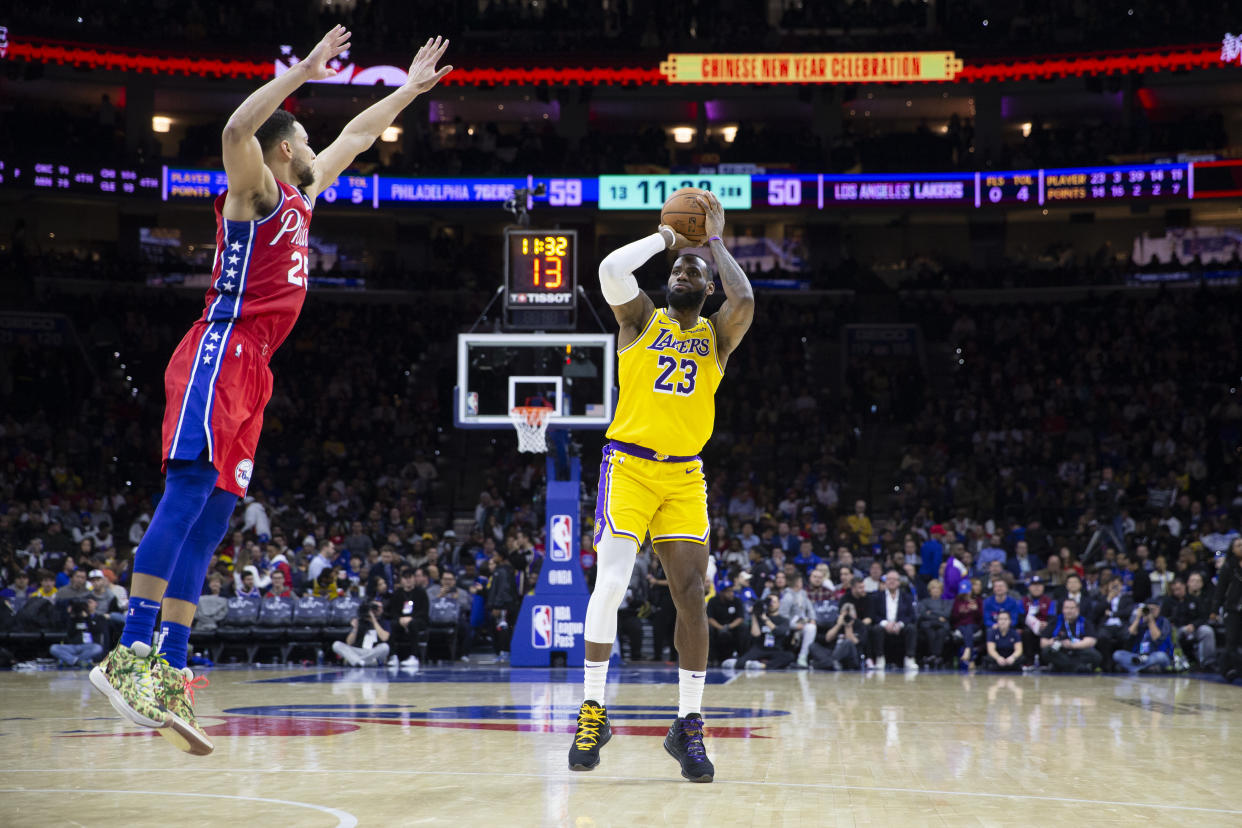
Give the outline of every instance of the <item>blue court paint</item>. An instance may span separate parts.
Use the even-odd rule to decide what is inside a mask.
[[[361,705],[345,704],[287,704],[281,705],[230,708],[222,712],[234,715],[294,718],[317,718],[388,720],[505,720],[542,722],[551,719],[574,720],[578,712],[578,706],[487,705],[433,708],[429,710],[419,710],[412,706],[392,704]],[[616,705],[608,707],[609,719],[615,721],[657,720],[664,721],[676,714],[677,706]],[[714,718],[745,719],[764,718],[790,715],[788,711],[733,707],[703,707],[703,713]]]
[[[260,679],[257,683],[327,683],[369,681],[384,683],[491,683],[514,684],[582,683],[581,668],[549,668],[463,667],[459,668],[435,668],[409,672],[392,673],[378,668],[349,670],[327,669],[278,678]],[[665,684],[676,686],[678,682],[677,668],[615,668],[610,670],[609,683],[658,685]],[[726,684],[735,674],[709,669],[705,683],[712,685]]]

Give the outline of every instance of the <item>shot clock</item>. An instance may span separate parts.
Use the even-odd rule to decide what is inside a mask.
[[[577,250],[577,232],[570,230],[542,230],[510,229],[505,232],[505,323],[510,329],[543,330],[571,329],[576,326],[577,292],[576,258]]]

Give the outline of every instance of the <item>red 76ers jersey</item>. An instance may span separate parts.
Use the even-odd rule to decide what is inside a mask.
[[[271,213],[259,220],[236,221],[223,218],[222,211],[226,194],[219,194],[214,204],[217,225],[216,248],[211,285],[206,294],[206,305],[202,321],[232,323],[264,346],[264,352],[269,357],[289,334],[297,320],[305,298],[309,277],[308,235],[313,206],[309,197],[291,185],[277,180],[281,198]]]

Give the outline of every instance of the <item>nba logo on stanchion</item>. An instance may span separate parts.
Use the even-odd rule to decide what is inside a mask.
[[[567,562],[571,560],[572,554],[572,540],[573,536],[572,519],[569,515],[554,515],[551,521],[551,547],[549,555],[550,560],[556,562]]]
[[[533,607],[532,620],[532,646],[537,649],[549,649],[552,645],[552,608],[547,605],[537,605]]]

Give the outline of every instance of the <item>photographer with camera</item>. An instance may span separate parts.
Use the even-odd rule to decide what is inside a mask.
[[[1049,664],[1054,672],[1091,673],[1100,668],[1104,658],[1096,647],[1095,627],[1091,622],[1080,615],[1078,602],[1069,597],[1062,601],[1062,611],[1054,624],[1048,626],[1041,635],[1040,644],[1045,663]]]
[[[783,647],[790,635],[789,620],[780,615],[780,596],[774,592],[756,604],[751,617],[751,646],[741,657],[724,659],[721,666],[727,669],[735,668],[745,669],[750,662],[758,669],[782,669],[794,662],[795,656]]]
[[[860,664],[859,646],[860,640],[859,635],[855,628],[858,622],[857,608],[854,602],[842,603],[838,609],[834,600],[832,609],[824,612],[822,622],[825,632],[810,648],[810,664],[817,669],[838,671],[844,668],[856,669]]]
[[[376,599],[360,604],[358,616],[351,620],[349,633],[344,641],[335,641],[332,647],[333,651],[352,667],[383,665],[388,658],[389,650],[388,642],[391,632],[391,623],[384,616],[384,605]]]
[[[97,601],[89,595],[84,599],[69,601],[66,627],[67,637],[64,642],[51,645],[50,653],[62,665],[69,668],[89,667],[103,655],[103,644],[107,642],[108,628],[108,617],[97,614]]]
[[[1167,619],[1161,617],[1160,599],[1149,599],[1145,604],[1135,607],[1127,633],[1135,640],[1132,651],[1118,650],[1113,653],[1113,661],[1132,675],[1145,671],[1159,671],[1171,666],[1173,661],[1172,629]]]

